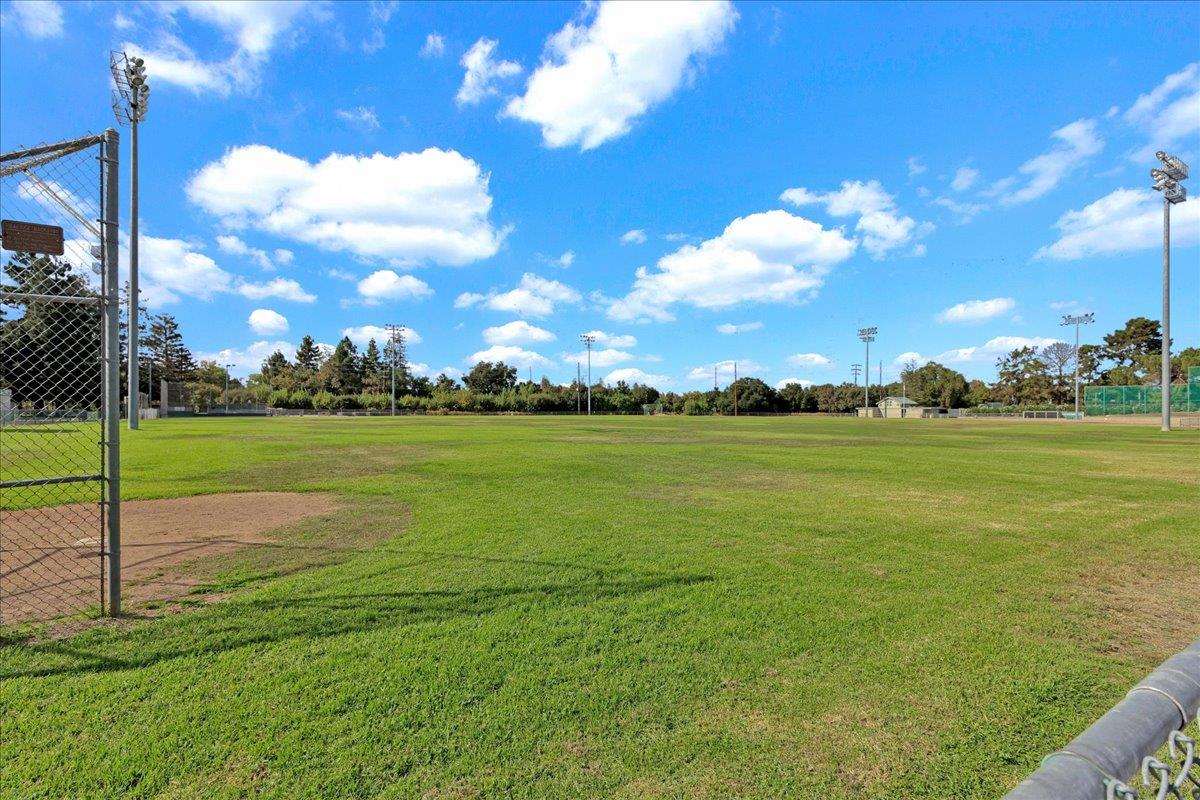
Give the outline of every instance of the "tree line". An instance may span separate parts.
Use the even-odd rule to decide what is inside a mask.
[[[518,369],[502,362],[479,362],[460,379],[443,373],[434,378],[412,374],[402,346],[370,339],[362,350],[346,336],[331,348],[319,345],[306,334],[295,353],[273,352],[245,382],[230,377],[223,366],[209,360],[197,360],[185,342],[178,321],[168,313],[150,314],[142,308],[138,333],[141,388],[157,402],[161,380],[185,384],[192,403],[200,412],[227,400],[233,405],[264,404],[281,409],[388,409],[394,400],[402,410],[488,412],[569,413],[586,410],[587,387],[578,381],[566,384],[518,379]],[[0,349],[4,353],[0,385],[12,390],[14,402],[39,405],[92,405],[100,395],[99,324],[94,307],[34,300],[11,318],[0,307]],[[1074,346],[1058,341],[1046,347],[1020,347],[996,359],[996,381],[970,380],[953,368],[934,362],[905,364],[897,381],[868,389],[872,406],[888,395],[905,396],[921,405],[963,409],[989,403],[1021,408],[1054,408],[1073,403],[1075,355]],[[738,413],[850,413],[863,404],[863,387],[848,382],[803,386],[793,383],[777,389],[755,377],[744,377],[723,388],[679,393],[637,383],[594,384],[591,388],[593,413],[641,414],[643,406],[661,403],[663,412],[694,415]],[[1157,321],[1137,316],[1096,343],[1079,347],[1080,384],[1113,385],[1156,383],[1160,372],[1161,328]],[[6,267],[5,291],[29,294],[89,295],[95,292],[60,258],[15,254]],[[1173,380],[1184,381],[1189,366],[1200,366],[1200,347],[1184,349],[1172,358]],[[123,385],[129,336],[126,289],[120,323]]]

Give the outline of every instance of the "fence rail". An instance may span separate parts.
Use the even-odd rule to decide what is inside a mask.
[[[1007,800],[1136,800],[1139,796],[1133,785],[1137,776],[1158,800],[1170,796],[1175,798],[1200,797],[1200,766],[1195,764],[1196,740],[1185,732],[1200,712],[1200,640],[1168,660],[1127,693],[1125,698],[1067,746],[1047,756],[1033,774],[1005,796]],[[1166,745],[1169,749],[1170,764],[1155,755]]]

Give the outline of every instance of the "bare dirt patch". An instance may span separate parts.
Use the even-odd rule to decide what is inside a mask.
[[[332,513],[340,507],[334,495],[318,493],[250,492],[206,495],[171,499],[122,502],[121,517],[123,596],[131,604],[178,598],[200,583],[198,576],[182,566],[277,541],[272,533],[308,519]],[[5,512],[5,525],[29,532],[44,532],[45,542],[22,541],[19,549],[5,549],[0,581],[3,591],[2,624],[9,624],[55,617],[77,611],[87,603],[100,603],[100,571],[98,532],[63,544],[57,526],[70,506]],[[70,569],[52,570],[45,569],[47,551]],[[95,505],[79,506],[94,514]]]
[[[1185,580],[1164,580],[1162,568],[1157,564],[1139,564],[1122,568],[1098,567],[1083,576],[1064,599],[1082,602],[1094,610],[1102,625],[1099,631],[1099,645],[1104,651],[1131,659],[1139,663],[1157,664],[1188,645],[1200,631],[1200,607],[1193,601],[1192,588]],[[1178,576],[1195,575],[1200,564],[1187,562],[1172,566],[1171,573]]]

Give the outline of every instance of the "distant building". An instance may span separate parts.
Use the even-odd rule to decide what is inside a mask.
[[[917,402],[906,397],[896,396],[888,396],[879,402],[878,406],[883,416],[888,418],[917,417],[923,416],[923,408]]]

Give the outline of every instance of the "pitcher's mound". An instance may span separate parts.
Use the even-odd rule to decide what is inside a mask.
[[[198,582],[170,567],[274,541],[268,533],[339,508],[334,495],[313,493],[251,492],[205,495],[172,499],[123,501],[121,508],[121,533],[123,597],[132,602],[174,598],[185,593]],[[3,551],[0,566],[0,624],[49,619],[100,604],[101,570],[99,531],[100,510],[96,504],[73,505],[4,512]]]

